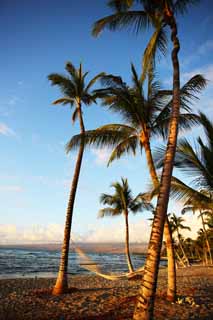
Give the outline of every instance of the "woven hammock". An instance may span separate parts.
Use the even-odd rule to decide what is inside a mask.
[[[94,273],[99,276],[112,281],[116,280],[129,279],[133,279],[139,276],[141,276],[144,270],[144,267],[142,267],[138,269],[133,272],[124,273],[118,274],[111,274],[113,273],[107,274],[102,272],[100,266],[96,263],[83,252],[83,250],[74,246],[74,248],[80,259],[80,263],[79,263],[81,267]]]

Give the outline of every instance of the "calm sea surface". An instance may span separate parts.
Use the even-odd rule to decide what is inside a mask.
[[[57,274],[60,257],[60,251],[29,249],[5,249],[0,249],[0,279],[6,278],[27,277],[55,277]],[[126,258],[124,254],[95,253],[86,254],[93,262],[98,264],[104,272],[110,273],[111,272],[124,272],[128,271],[127,268]],[[85,274],[90,272],[82,268],[79,264],[84,263],[88,261],[80,260],[77,253],[71,253],[69,259],[69,274]],[[144,255],[136,255],[132,254],[132,261],[135,268],[136,269],[140,267],[144,264],[145,259]],[[164,260],[161,264],[165,264]]]

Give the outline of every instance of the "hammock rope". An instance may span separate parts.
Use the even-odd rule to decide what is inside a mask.
[[[75,251],[77,253],[80,260],[80,261],[79,265],[83,268],[89,271],[94,273],[99,276],[112,281],[121,280],[126,278],[127,279],[132,279],[138,276],[141,276],[144,270],[144,266],[143,266],[132,272],[123,273],[119,274],[107,273],[103,273],[99,265],[92,260],[92,259],[86,255],[84,251],[75,245],[73,240],[71,240]]]

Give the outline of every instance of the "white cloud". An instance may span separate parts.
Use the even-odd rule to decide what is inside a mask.
[[[0,123],[0,133],[1,135],[10,136],[14,136],[16,135],[14,131],[5,124],[4,123]]]
[[[110,149],[106,148],[101,148],[103,149],[93,149],[91,150],[93,154],[94,156],[95,154],[95,163],[99,165],[106,165],[108,161],[112,151]]]
[[[45,243],[52,243],[61,242],[63,239],[64,226],[60,224],[50,224],[46,226],[36,225],[21,228],[13,224],[9,224],[7,225],[0,225],[0,244],[10,244]],[[123,242],[125,235],[125,227],[124,222],[112,221],[108,226],[97,223],[95,227],[82,234],[73,233],[72,237],[74,241],[87,242]],[[148,222],[142,221],[138,223],[130,223],[130,238],[131,242],[147,242],[149,238],[150,227]]]
[[[35,225],[28,227],[21,228],[13,224],[9,224],[7,225],[0,225],[0,244],[14,244],[14,243],[18,244],[25,243],[23,244],[32,243],[47,243],[60,241],[61,242],[63,238],[63,233],[64,229],[62,225],[56,224],[51,224],[47,226]]]
[[[186,72],[182,73],[182,79],[185,81],[189,80],[192,77],[197,74],[201,74],[209,81],[209,85],[213,85],[213,64],[209,64],[211,65],[207,65],[200,68],[195,69],[189,72]]]
[[[14,224],[2,225],[0,227],[0,244],[25,244],[48,243],[53,243],[62,242],[63,238],[64,228],[63,224],[50,224],[46,226],[38,225],[34,225],[27,227],[18,227]],[[74,230],[72,233],[72,239],[76,242],[94,243],[115,242],[123,242],[125,238],[125,225],[123,220],[112,219],[107,225],[105,222],[98,221],[94,227],[88,226],[88,230],[80,234]],[[130,242],[139,243],[148,242],[149,240],[151,228],[150,227],[150,222],[141,219],[138,223],[130,220],[129,226],[130,236]],[[191,227],[192,232],[185,230],[181,232],[184,237],[190,237],[194,239],[197,237],[197,231],[202,227],[201,222],[196,215],[184,215],[184,225]]]
[[[125,238],[125,226],[124,221],[119,221],[119,222],[112,219],[111,223],[108,226],[99,224],[93,229],[89,231],[87,235],[84,236],[84,241],[88,243],[89,242],[123,242]],[[148,242],[150,234],[150,229],[149,222],[142,220],[139,222],[130,222],[129,225],[130,238],[130,242]]]

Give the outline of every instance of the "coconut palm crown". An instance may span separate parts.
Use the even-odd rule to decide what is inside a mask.
[[[109,163],[127,153],[131,153],[135,154],[138,147],[146,150],[149,146],[151,139],[155,137],[160,136],[166,139],[168,135],[168,126],[171,113],[172,99],[172,90],[162,90],[158,81],[156,81],[154,74],[149,74],[147,90],[147,94],[144,93],[144,82],[138,75],[133,64],[131,65],[132,81],[132,86],[128,86],[121,77],[110,75],[102,76],[102,84],[106,88],[95,91],[97,96],[102,99],[102,104],[110,111],[119,114],[124,123],[104,125],[94,130],[86,131],[84,134],[85,145],[94,145],[98,147],[110,147],[114,148],[109,160]],[[206,86],[206,81],[202,75],[194,75],[181,89],[181,108],[182,112],[180,115],[180,129],[185,130],[199,123],[199,119],[198,115],[192,113],[191,104],[194,99],[198,99],[198,93]],[[79,146],[82,136],[76,134],[67,145],[67,150],[69,151]]]

